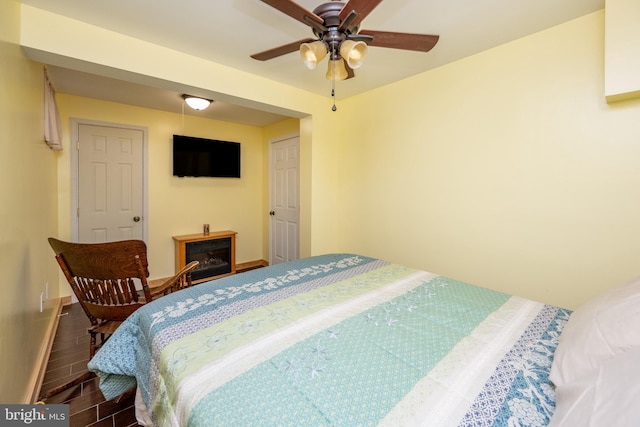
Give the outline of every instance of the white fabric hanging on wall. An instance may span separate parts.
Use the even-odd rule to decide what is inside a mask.
[[[63,149],[61,141],[60,130],[61,129],[59,116],[57,106],[55,99],[55,89],[46,69],[45,67],[44,72],[44,138],[49,147],[54,150],[61,150]]]

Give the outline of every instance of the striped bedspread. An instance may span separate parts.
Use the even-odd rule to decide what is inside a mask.
[[[500,293],[400,265],[353,254],[334,254],[308,258],[207,282],[156,300],[138,310],[123,324],[88,364],[99,376],[102,393],[109,399],[137,385],[156,426],[374,426],[546,426],[553,412],[555,396],[547,376],[560,332],[571,313],[567,310]]]

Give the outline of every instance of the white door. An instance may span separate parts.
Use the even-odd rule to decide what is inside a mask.
[[[299,137],[295,136],[284,140],[273,142],[270,149],[270,173],[271,177],[270,200],[271,205],[270,216],[270,265],[297,259],[299,255]]]
[[[85,124],[78,124],[78,241],[90,243],[143,238],[143,147],[144,135],[142,129],[134,129]]]

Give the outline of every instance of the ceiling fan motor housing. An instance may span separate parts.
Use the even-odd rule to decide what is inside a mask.
[[[337,60],[341,58],[340,51],[340,46],[347,38],[347,33],[357,33],[357,27],[353,27],[340,30],[339,28],[342,22],[339,16],[345,4],[338,0],[334,0],[322,4],[314,9],[313,13],[317,15],[323,19],[327,31],[320,31],[314,28],[314,34],[327,45],[331,60]]]

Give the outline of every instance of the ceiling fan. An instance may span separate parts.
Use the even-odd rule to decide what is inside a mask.
[[[360,23],[383,0],[332,0],[321,4],[311,12],[292,0],[260,0],[311,28],[316,38],[307,38],[251,55],[255,59],[264,61],[299,50],[305,65],[312,70],[328,54],[330,59],[326,78],[332,80],[343,80],[354,76],[353,70],[361,65],[367,50],[367,46],[372,46],[426,52],[430,51],[438,41],[439,36],[431,35],[393,32],[359,29]]]

